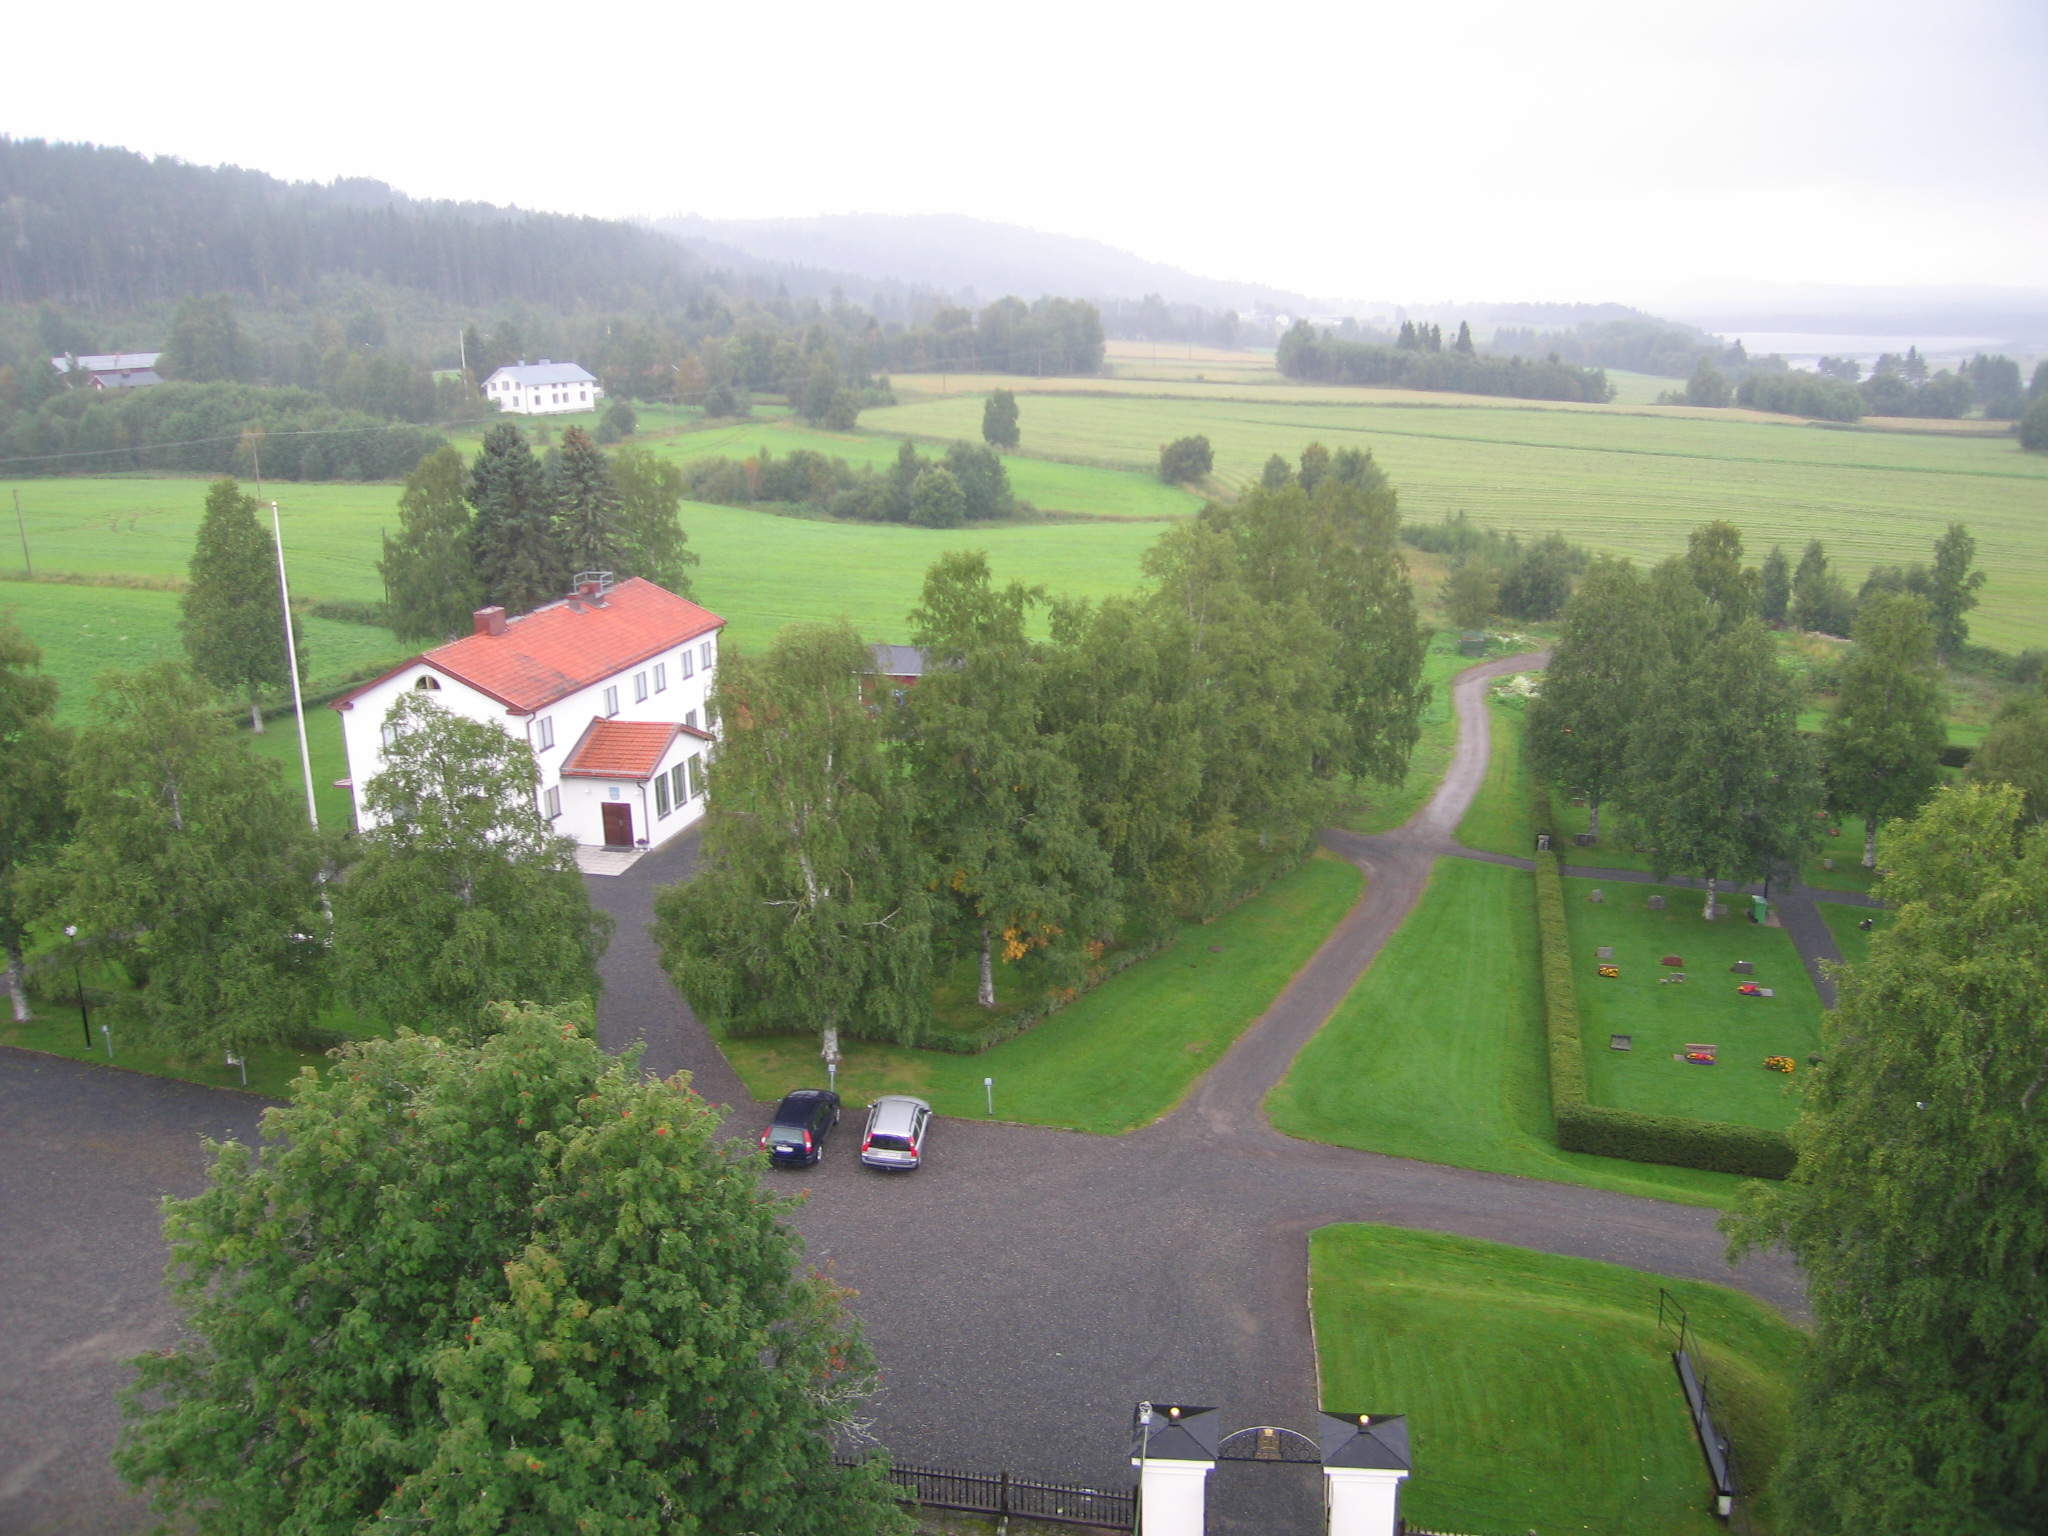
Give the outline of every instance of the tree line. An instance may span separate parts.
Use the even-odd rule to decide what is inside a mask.
[[[1033,509],[1013,495],[1002,458],[984,445],[956,441],[938,460],[919,453],[910,439],[904,439],[894,460],[883,470],[849,467],[845,460],[807,449],[794,449],[777,458],[767,446],[743,460],[714,455],[690,461],[682,470],[686,496],[691,500],[738,506],[765,504],[800,508],[829,517],[943,528],[1013,516]]]
[[[385,536],[379,567],[386,590],[385,619],[402,638],[441,639],[466,631],[478,606],[496,603],[516,615],[563,596],[577,572],[606,571],[619,581],[638,575],[687,597],[690,567],[698,561],[677,518],[686,482],[681,467],[644,449],[627,446],[608,458],[579,426],[565,430],[560,447],[536,456],[525,429],[508,421],[493,427],[470,463],[451,444],[434,451],[407,477],[399,498],[399,533]]]
[[[1539,699],[1530,706],[1528,744],[1537,772],[1585,800],[1596,839],[1603,808],[1618,807],[1653,855],[1659,875],[1676,870],[1705,878],[1710,911],[1715,886],[1769,877],[1815,845],[1821,816],[1860,815],[1867,826],[1864,862],[1874,868],[1879,823],[1915,812],[1938,782],[1945,735],[1939,647],[1960,644],[1968,629],[1943,603],[1974,603],[1974,545],[1964,529],[1952,526],[1936,559],[1949,574],[1929,594],[1901,588],[1877,592],[1859,608],[1822,732],[1811,738],[1797,725],[1806,689],[1779,661],[1776,644],[1757,609],[1766,574],[1743,565],[1741,534],[1725,522],[1696,529],[1686,551],[1645,572],[1608,556],[1595,559],[1568,605]]]
[[[1031,1007],[1049,1006],[1100,976],[1110,950],[1159,943],[1181,918],[1206,916],[1302,852],[1344,789],[1358,779],[1397,780],[1417,737],[1423,643],[1395,537],[1395,494],[1379,479],[1259,488],[1166,533],[1147,555],[1145,590],[1094,604],[995,581],[982,554],[948,554],[929,569],[908,636],[924,653],[924,676],[900,698],[858,680],[872,665],[864,641],[847,624],[791,626],[762,656],[727,646],[715,693],[722,730],[698,876],[658,897],[656,931],[668,971],[706,1019],[737,1034],[835,1028],[844,1035],[916,1043],[932,1036],[935,980],[968,965],[984,1010],[1002,993]]]
[[[1605,402],[1614,396],[1603,369],[1589,369],[1562,362],[1554,355],[1534,363],[1518,356],[1502,357],[1409,344],[1390,347],[1342,340],[1302,319],[1280,341],[1275,359],[1281,372],[1289,378],[1317,382],[1448,391],[1518,398]]]

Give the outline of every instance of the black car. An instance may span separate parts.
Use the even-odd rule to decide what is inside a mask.
[[[827,1134],[840,1117],[840,1099],[836,1093],[826,1090],[806,1089],[788,1093],[778,1106],[769,1126],[761,1135],[759,1145],[768,1152],[772,1163],[781,1166],[811,1166],[821,1158]]]

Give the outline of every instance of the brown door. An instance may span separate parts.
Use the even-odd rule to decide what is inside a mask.
[[[631,804],[606,802],[601,806],[604,841],[607,847],[631,847],[634,842]]]

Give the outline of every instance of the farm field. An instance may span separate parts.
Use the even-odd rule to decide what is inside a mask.
[[[1976,640],[2011,650],[2048,641],[2048,460],[2021,453],[2010,437],[1831,430],[1777,419],[1594,407],[1565,411],[1524,403],[1361,403],[1357,390],[1344,402],[1146,398],[1097,392],[1034,395],[1022,405],[1023,444],[1029,453],[1120,468],[1151,469],[1161,442],[1196,431],[1210,437],[1221,483],[1248,482],[1274,450],[1292,456],[1308,441],[1370,448],[1399,488],[1407,516],[1430,521],[1463,510],[1479,522],[1534,535],[1556,530],[1597,549],[1651,561],[1682,550],[1687,533],[1702,522],[1723,517],[1742,527],[1754,558],[1776,541],[1794,551],[1818,536],[1853,587],[1872,564],[1923,561],[1948,521],[1965,521],[1979,542],[1979,562],[1991,575],[1971,624]],[[980,397],[957,395],[863,413],[863,429],[944,439],[978,432]]]
[[[1590,1097],[1595,1104],[1647,1113],[1782,1129],[1797,1117],[1799,1076],[1771,1072],[1761,1065],[1767,1055],[1790,1056],[1803,1071],[1806,1056],[1819,1048],[1821,1003],[1787,932],[1750,923],[1739,904],[1730,902],[1730,916],[1708,922],[1700,917],[1703,894],[1677,887],[1601,886],[1593,879],[1567,878],[1564,885]],[[1716,1045],[1719,1059],[1711,1067],[1673,1059],[1695,1043]],[[1611,945],[1619,977],[1598,978],[1596,949]],[[1684,983],[1665,984],[1674,969],[1659,964],[1666,954],[1683,959]],[[1741,996],[1735,988],[1748,980],[1776,992],[1771,998]],[[1666,911],[1650,911],[1645,901],[1654,892],[1667,898]],[[1631,1035],[1631,1050],[1611,1049],[1610,1035]],[[1740,959],[1753,964],[1753,975],[1732,974],[1729,967]],[[1608,898],[1598,906],[1586,899],[1597,888]]]
[[[1438,861],[1423,899],[1265,1102],[1275,1127],[1297,1138],[1444,1164],[1570,1183],[1699,1205],[1725,1205],[1741,1182],[1733,1176],[1559,1151],[1554,1141],[1538,974],[1531,874],[1502,866],[1448,857]]]
[[[984,1077],[995,1078],[995,1113],[999,1119],[1108,1134],[1126,1132],[1162,1116],[1264,1010],[1360,895],[1361,877],[1351,864],[1321,853],[1207,926],[1188,924],[1172,947],[1128,968],[1023,1034],[972,1056],[845,1040],[838,1088],[849,1103],[903,1091],[927,1098],[942,1116],[985,1116]],[[755,1099],[771,1100],[820,1078],[816,1036],[723,1038],[719,1045]]]
[[[1771,1528],[1770,1482],[1785,1439],[1805,1337],[1771,1309],[1731,1289],[1470,1239],[1383,1226],[1341,1225],[1320,1229],[1310,1238],[1310,1282],[1322,1401],[1341,1410],[1394,1408],[1408,1414],[1415,1473],[1401,1488],[1402,1513],[1410,1523],[1436,1530],[1577,1532],[1587,1536],[1708,1536],[1727,1528],[1708,1512],[1712,1491],[1672,1361],[1672,1335],[1657,1326],[1660,1288],[1688,1313],[1730,1437],[1759,1499],[1745,1510],[1763,1531]]]

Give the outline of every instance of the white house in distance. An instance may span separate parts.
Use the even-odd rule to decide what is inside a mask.
[[[517,414],[550,414],[589,410],[604,394],[593,375],[574,363],[559,363],[541,358],[536,364],[522,362],[497,369],[482,384],[486,397],[497,402],[503,412]]]
[[[358,827],[374,824],[364,805],[364,789],[383,767],[390,708],[405,691],[426,691],[453,713],[498,724],[529,745],[539,766],[538,809],[556,830],[584,846],[626,849],[658,845],[701,819],[704,807],[706,756],[716,738],[705,714],[723,619],[650,581],[634,577],[616,585],[585,577],[572,595],[523,615],[509,618],[498,606],[477,611],[474,632],[419,656],[332,702],[341,718]]]

